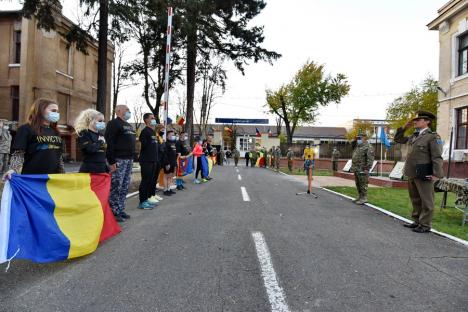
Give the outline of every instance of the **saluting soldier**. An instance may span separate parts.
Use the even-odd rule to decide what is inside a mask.
[[[444,176],[443,167],[442,150],[443,142],[438,134],[430,130],[431,121],[436,118],[432,113],[424,111],[419,111],[416,117],[406,123],[404,127],[397,130],[395,137],[395,142],[408,145],[408,151],[404,168],[404,173],[408,178],[408,189],[413,208],[412,217],[414,221],[412,224],[404,224],[405,227],[412,228],[414,232],[423,233],[430,231],[434,208],[434,182]],[[413,125],[416,131],[410,136],[405,136],[405,131]]]
[[[357,145],[353,152],[352,159],[352,164],[351,171],[354,172],[355,178],[356,187],[359,194],[359,198],[354,202],[359,205],[362,205],[368,201],[367,197],[369,178],[369,173],[373,163],[374,159],[374,148],[368,143],[367,138],[367,134],[360,131],[356,139]]]

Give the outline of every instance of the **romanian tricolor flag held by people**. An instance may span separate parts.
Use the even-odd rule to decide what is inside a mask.
[[[3,191],[0,214],[0,263],[16,259],[27,259],[34,262],[43,263],[65,260],[86,255],[95,251],[99,243],[117,234],[121,231],[113,216],[108,203],[110,187],[110,174],[100,174],[76,173],[74,174],[25,175],[13,175],[10,181],[6,183]]]
[[[193,171],[193,158],[191,157],[189,157],[185,159],[178,158],[178,167],[177,176],[181,177],[184,176],[191,174]]]

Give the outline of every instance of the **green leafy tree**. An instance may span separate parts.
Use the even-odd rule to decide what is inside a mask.
[[[318,109],[332,103],[339,103],[343,97],[349,93],[350,87],[344,74],[338,74],[334,77],[324,74],[324,65],[319,65],[313,62],[308,61],[296,74],[290,83],[282,86],[276,91],[266,90],[266,100],[269,111],[283,120],[286,130],[287,142],[288,146],[291,146],[294,133],[297,127],[304,123],[313,123],[316,119],[318,115]]]
[[[176,15],[180,16],[180,23],[175,23],[173,28],[180,28],[184,35],[186,51],[186,71],[187,97],[186,120],[186,129],[193,142],[193,118],[197,60],[208,58],[210,52],[214,51],[220,55],[232,60],[237,68],[243,73],[245,65],[250,61],[257,62],[263,60],[270,62],[280,57],[280,54],[265,49],[261,46],[264,40],[263,27],[249,25],[253,18],[259,15],[266,5],[265,0],[241,0],[231,1],[209,0],[175,0],[171,2],[174,6]]]
[[[391,121],[390,126],[393,128],[398,128],[404,126],[407,121],[416,115],[416,112],[420,110],[428,111],[437,116],[438,104],[438,82],[431,77],[427,77],[420,85],[414,87],[403,95],[395,99],[387,108],[387,119]],[[431,126],[434,130],[436,127],[436,122],[435,119]]]
[[[349,130],[346,135],[346,138],[350,141],[354,140],[355,137],[360,133],[365,133],[368,135],[369,139],[373,134],[375,130],[375,127],[372,122],[369,121],[357,120],[353,125],[352,129]]]

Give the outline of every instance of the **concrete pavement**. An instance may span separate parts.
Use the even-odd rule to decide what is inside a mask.
[[[468,304],[468,248],[432,234],[416,234],[402,227],[400,222],[372,210],[318,189],[319,199],[294,194],[305,189],[303,183],[269,170],[254,168],[214,167],[213,181],[200,185],[186,184],[189,189],[163,201],[160,207],[152,211],[136,210],[137,198],[130,199],[126,207],[133,219],[123,224],[123,233],[100,246],[91,256],[61,263],[38,265],[23,261],[14,261],[8,273],[0,273],[0,311],[272,311],[271,290],[278,286],[284,293],[287,311],[465,311]],[[252,238],[252,232],[262,233],[268,250],[277,286],[262,269],[269,261],[259,261],[259,251]],[[242,195],[241,187],[245,187],[249,201]]]

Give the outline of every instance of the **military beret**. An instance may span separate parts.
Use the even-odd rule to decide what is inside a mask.
[[[436,119],[436,116],[430,112],[426,111],[418,111],[417,114],[417,116],[412,119],[413,121],[416,120],[421,119],[432,120]]]

